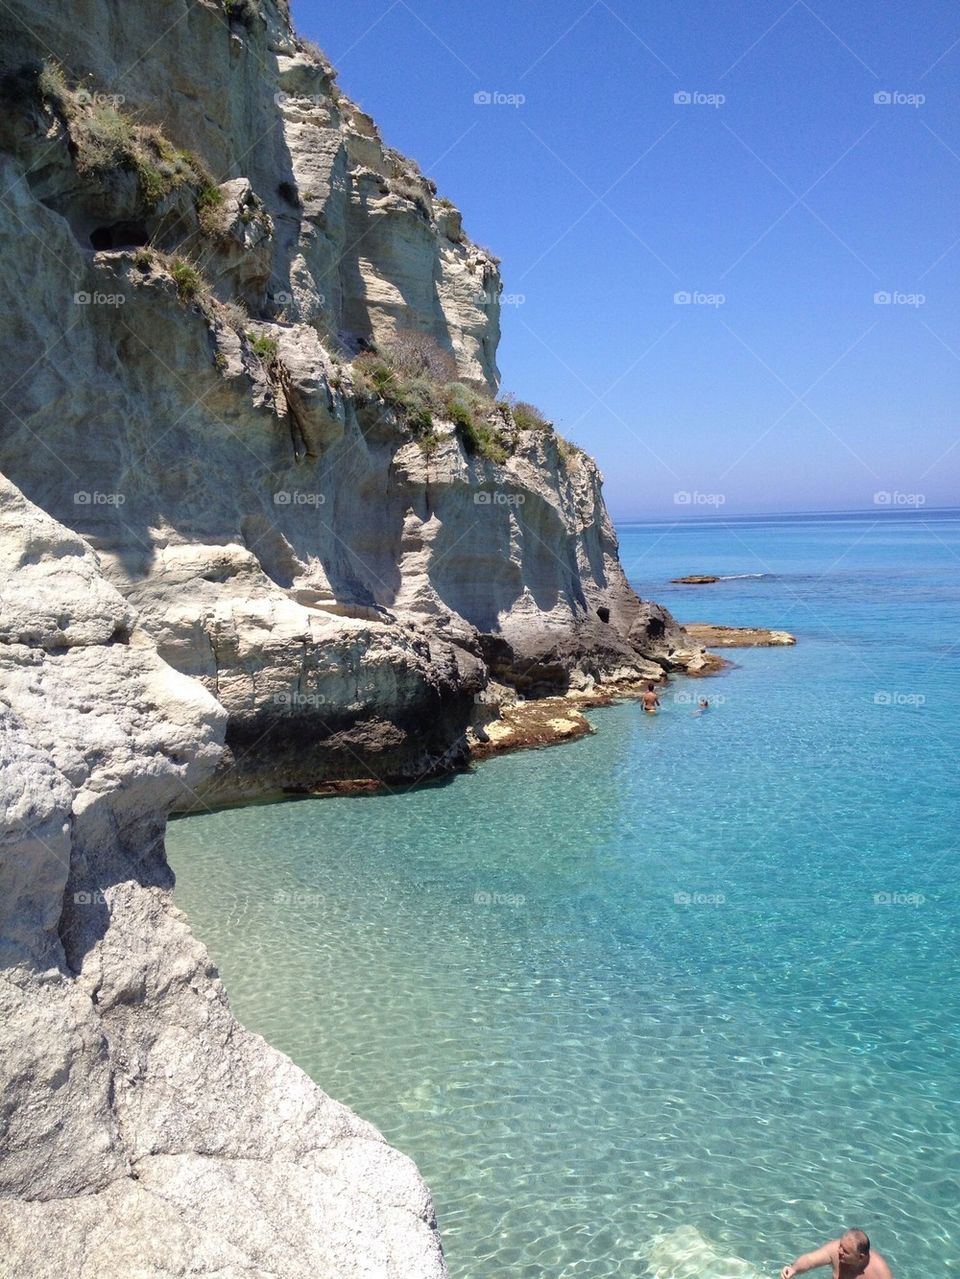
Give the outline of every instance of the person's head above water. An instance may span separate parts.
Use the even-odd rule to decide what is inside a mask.
[[[699,701],[699,705],[703,708],[707,708],[709,705],[708,699],[701,697]]]
[[[847,1230],[839,1241],[839,1260],[844,1267],[858,1273],[865,1269],[870,1260],[870,1242],[868,1236],[862,1229],[854,1228]]]
[[[653,682],[649,682],[647,686],[647,690],[652,692],[653,690],[654,692],[654,686]]]

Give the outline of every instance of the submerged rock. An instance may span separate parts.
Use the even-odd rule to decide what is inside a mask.
[[[651,1279],[760,1279],[761,1272],[757,1267],[742,1259],[723,1252],[708,1240],[694,1226],[683,1226],[655,1236],[639,1250],[640,1259],[645,1263]]]

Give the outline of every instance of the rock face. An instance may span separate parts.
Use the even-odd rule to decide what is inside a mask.
[[[349,330],[353,336],[380,341],[400,328],[427,332],[456,354],[464,374],[496,383],[500,280],[496,261],[463,234],[459,212],[448,202],[435,200],[436,186],[421,175],[415,163],[384,145],[375,124],[335,84],[335,72],[319,51],[298,41],[273,0],[168,0],[161,12],[112,0],[13,0],[2,56],[6,68],[55,55],[68,76],[99,100],[117,100],[131,117],[162,125],[170,139],[200,155],[217,182],[245,178],[272,219],[272,245],[261,301],[291,321],[315,322],[328,331]],[[155,221],[158,215],[116,198],[104,202],[80,191],[74,175],[65,186],[57,182],[58,152],[46,135],[27,175],[29,186],[67,217],[87,248],[94,228]]]
[[[224,765],[209,786],[221,800],[313,785],[342,774],[416,780],[464,758],[472,707],[490,672],[527,692],[553,691],[588,680],[627,678],[697,663],[697,652],[666,612],[638,601],[624,579],[595,464],[544,430],[517,431],[513,453],[503,465],[469,454],[453,428],[439,423],[435,449],[427,454],[391,410],[356,393],[349,364],[334,362],[313,324],[249,321],[277,359],[268,367],[246,335],[227,324],[220,303],[184,301],[164,257],[133,249],[91,252],[59,211],[66,196],[36,198],[21,154],[1,162],[0,241],[8,267],[0,275],[0,348],[13,371],[37,351],[28,376],[16,372],[3,397],[9,413],[0,442],[0,467],[26,496],[88,539],[98,552],[108,579],[131,601],[165,661],[203,682],[230,712]],[[225,206],[231,226],[245,191],[231,180]],[[30,259],[20,252],[25,226],[31,226],[43,249]]]
[[[0,1091],[0,1249],[12,1274],[88,1277],[201,1273],[423,1279],[445,1274],[430,1198],[411,1164],[232,1017],[214,968],[172,904],[162,836],[169,811],[361,778],[414,781],[463,764],[477,732],[498,715],[498,694],[564,694],[704,665],[702,650],[659,606],[639,601],[624,579],[595,464],[547,429],[520,429],[510,410],[490,406],[508,446],[479,450],[456,423],[438,416],[426,438],[391,399],[370,389],[354,356],[411,332],[432,344],[477,394],[495,390],[500,281],[495,260],[465,237],[459,213],[341,92],[322,54],[298,41],[274,0],[174,0],[160,7],[109,0],[12,0],[5,39],[0,126],[0,472],[0,721],[5,822],[0,854]]]
[[[6,817],[0,849],[0,1123],[0,1246],[5,1274],[37,1277],[272,1273],[294,1276],[445,1275],[430,1197],[410,1161],[388,1147],[376,1131],[322,1092],[291,1062],[236,1024],[209,958],[169,900],[173,880],[162,851],[166,812],[212,768],[220,752],[227,714],[199,683],[175,672],[159,658],[123,597],[103,580],[92,548],[0,480],[0,540],[4,581],[0,668],[0,794]]]

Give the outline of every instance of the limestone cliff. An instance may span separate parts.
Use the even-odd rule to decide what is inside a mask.
[[[701,651],[661,608],[638,600],[624,580],[596,466],[525,407],[497,400],[498,264],[466,237],[458,212],[343,93],[322,53],[298,40],[274,0],[175,0],[141,7],[115,0],[13,0],[7,8],[0,111],[0,472],[0,673],[6,826],[0,853],[3,1031],[0,1244],[15,1273],[40,1275],[221,1274],[435,1277],[445,1273],[429,1196],[410,1164],[231,1017],[214,969],[172,905],[162,837],[168,811],[359,777],[413,781],[461,765],[502,699],[619,682],[702,664]]]
[[[235,1023],[210,960],[170,902],[171,875],[162,851],[166,812],[176,796],[210,770],[220,750],[226,713],[198,683],[174,672],[136,630],[135,612],[101,576],[91,547],[1,481],[0,534],[4,587],[0,663],[0,798],[6,817],[0,851],[0,1124],[0,1273],[21,1278],[152,1275],[441,1276],[445,1273],[430,1199],[411,1162],[389,1148],[375,1130],[318,1090],[292,1063]]]

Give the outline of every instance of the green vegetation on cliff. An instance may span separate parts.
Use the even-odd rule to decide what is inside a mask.
[[[396,414],[398,419],[412,432],[427,456],[437,449],[442,437],[434,430],[435,420],[451,422],[467,453],[503,465],[516,450],[521,432],[538,431],[555,437],[562,462],[582,451],[555,433],[553,425],[535,405],[507,396],[497,401],[486,387],[458,380],[454,354],[441,349],[432,337],[419,333],[401,333],[381,348],[360,355],[353,361],[353,384],[360,395],[381,398]]]
[[[178,148],[157,125],[140,124],[122,109],[122,97],[94,91],[83,85],[71,86],[61,65],[48,59],[6,72],[0,79],[0,99],[6,107],[21,111],[31,106],[46,109],[56,117],[65,130],[78,176],[104,184],[112,175],[126,171],[136,174],[141,200],[146,209],[155,209],[165,198],[182,189],[189,188],[194,196],[201,228],[205,230],[205,216],[224,203],[221,193],[205,164],[194,152]]]

